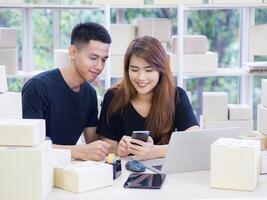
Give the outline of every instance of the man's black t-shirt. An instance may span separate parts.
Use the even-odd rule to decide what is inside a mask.
[[[114,96],[113,90],[109,90],[105,95],[102,105],[100,117],[97,130],[97,133],[104,137],[117,141],[119,141],[125,135],[131,136],[133,131],[146,130],[145,125],[145,118],[140,115],[131,104],[130,104],[124,108],[123,112],[118,112],[112,115],[108,125],[106,117],[107,110]],[[198,125],[190,103],[185,91],[177,86],[178,99],[176,105],[175,112],[175,116],[174,123],[172,131],[183,131],[192,126]],[[155,144],[159,143],[161,138],[153,138]]]
[[[55,69],[50,71],[44,72],[34,77],[24,84],[22,92],[23,118],[40,119],[45,119],[46,123],[46,135],[51,138],[51,139],[54,144],[67,145],[75,145],[79,138],[84,128],[89,127],[97,127],[97,121],[98,112],[97,103],[97,98],[95,90],[86,82],[81,85],[79,92],[74,92],[67,84],[63,78],[59,69]]]

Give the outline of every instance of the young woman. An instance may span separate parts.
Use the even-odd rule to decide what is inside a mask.
[[[124,59],[124,75],[122,81],[107,91],[103,100],[97,133],[112,146],[112,151],[123,157],[133,154],[140,160],[157,158],[165,156],[169,140],[172,132],[177,131],[191,130],[198,129],[198,124],[193,113],[191,105],[184,90],[175,86],[167,55],[163,47],[159,41],[152,37],[146,36],[133,40],[130,44],[126,52]],[[149,130],[150,136],[147,142],[131,139],[132,131]]]

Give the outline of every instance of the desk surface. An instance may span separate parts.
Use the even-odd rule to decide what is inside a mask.
[[[167,175],[162,187],[160,190],[129,189],[122,188],[124,183],[131,172],[130,172],[124,168],[125,161],[123,161],[123,168],[122,175],[116,180],[112,186],[102,188],[95,190],[77,194],[63,190],[55,188],[53,190],[48,197],[47,200],[100,200],[104,199],[107,200],[136,200],[151,199],[155,200],[184,199],[218,199],[251,200],[251,199],[258,200],[267,200],[267,175],[260,175],[259,180],[256,190],[252,192],[230,190],[214,189],[209,188],[209,171],[202,171],[183,173],[175,174],[171,174]]]

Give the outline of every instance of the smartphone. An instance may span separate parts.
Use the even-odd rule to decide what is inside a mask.
[[[147,142],[149,134],[149,131],[133,131],[132,134],[132,138],[135,139],[141,140],[145,142]],[[132,144],[139,145],[137,144],[132,142]]]
[[[133,173],[131,174],[130,174],[124,185],[124,188],[132,188],[149,189],[160,189],[165,179],[166,175],[164,174],[143,173]]]

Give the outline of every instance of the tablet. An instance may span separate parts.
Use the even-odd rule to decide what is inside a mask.
[[[166,175],[165,174],[161,174],[143,173],[132,173],[128,178],[125,183],[124,186],[124,188],[132,188],[149,189],[160,189],[165,179]]]

